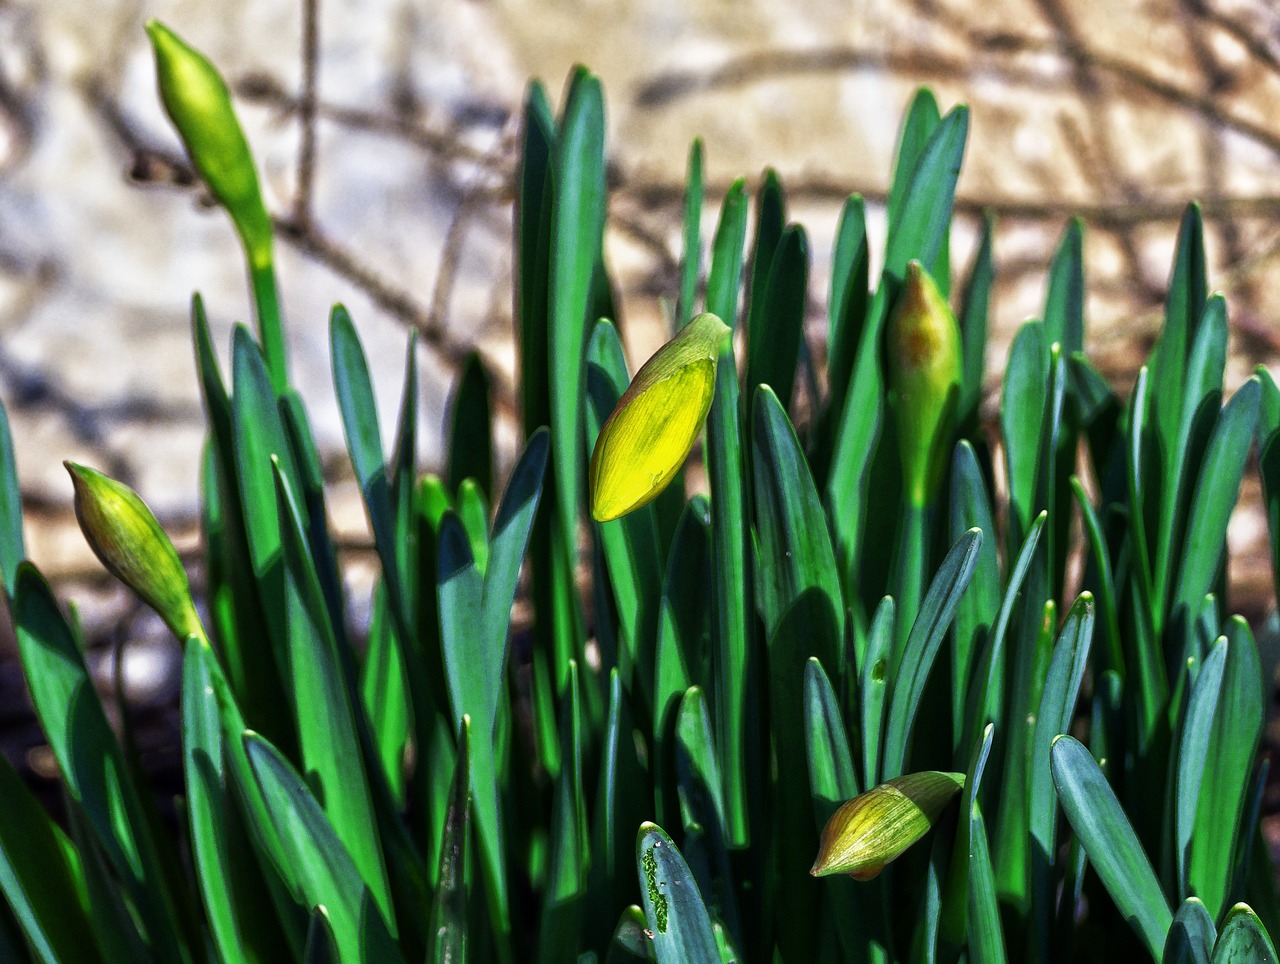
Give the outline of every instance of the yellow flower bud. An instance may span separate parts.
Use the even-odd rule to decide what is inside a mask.
[[[816,877],[844,873],[861,880],[868,880],[878,875],[885,865],[900,855],[933,827],[944,808],[964,785],[965,774],[926,771],[894,778],[843,804],[831,817],[822,831],[819,852],[810,873]]]
[[[904,482],[911,501],[919,507],[928,504],[938,485],[945,462],[962,376],[962,358],[959,329],[953,313],[930,276],[917,261],[909,263],[905,283],[896,300],[888,322],[889,378],[896,395],[896,416]]]
[[[135,492],[127,486],[87,467],[66,462],[75,490],[74,506],[78,521],[88,543],[105,567],[160,615],[179,640],[193,635],[203,639],[205,634],[194,605],[185,571],[174,547],[150,510]]]
[[[599,522],[611,521],[639,508],[656,498],[672,479],[688,455],[704,423],[713,398],[719,346],[730,329],[716,316],[707,312],[692,320],[642,366],[599,433],[590,464],[591,514]]]
[[[226,209],[242,239],[251,264],[260,270],[272,264],[272,229],[262,198],[255,165],[242,129],[233,109],[228,88],[213,63],[158,21],[150,20],[146,26],[155,57],[159,92],[165,108],[184,143],[190,158],[216,200]]]

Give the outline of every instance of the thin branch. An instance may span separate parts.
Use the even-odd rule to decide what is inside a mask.
[[[314,180],[316,141],[316,115],[319,49],[318,12],[319,0],[302,0],[303,16],[303,34],[302,51],[303,77],[302,92],[297,103],[297,111],[300,128],[299,150],[297,166],[297,186],[293,204],[293,221],[304,228],[310,225],[312,215],[311,206]]]

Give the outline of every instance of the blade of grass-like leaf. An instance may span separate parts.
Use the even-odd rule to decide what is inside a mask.
[[[139,916],[150,951],[160,960],[177,962],[191,959],[179,933],[174,896],[170,894],[136,789],[95,692],[74,633],[60,611],[50,587],[33,565],[21,562],[16,573],[13,613],[23,671],[37,716],[72,798],[83,807],[86,818]]]
[[[750,372],[755,351],[751,343],[758,326],[767,311],[766,304],[769,298],[769,280],[777,253],[780,247],[786,219],[785,197],[779,176],[774,168],[766,168],[756,198],[755,234],[750,254],[750,271],[747,294],[748,302],[746,325],[749,346],[748,367]],[[755,386],[748,380],[748,392]]]
[[[745,847],[748,841],[747,811],[746,716],[752,605],[748,537],[750,523],[745,492],[738,377],[732,342],[727,339],[720,348],[713,399],[706,426],[707,468],[711,495],[713,598],[713,664],[716,674],[716,731],[723,735],[722,755],[729,836],[734,847]],[[737,322],[746,229],[747,195],[741,178],[731,185],[723,202],[713,245],[705,307],[732,328]]]
[[[690,148],[685,188],[679,297],[674,322],[675,329],[681,328],[692,319],[700,271],[701,251],[701,220],[704,195],[703,183],[704,147],[701,138],[694,138]]]
[[[1174,613],[1181,607],[1188,614],[1213,589],[1224,554],[1227,525],[1236,501],[1259,416],[1260,386],[1257,378],[1250,378],[1224,407],[1208,444],[1190,505],[1188,527],[1173,602]]]
[[[956,445],[952,461],[950,493],[949,537],[954,543],[973,527],[982,530],[984,537],[969,589],[962,597],[956,612],[951,664],[951,685],[953,756],[958,758],[962,750],[966,706],[975,660],[983,642],[993,631],[1000,604],[1000,576],[990,496],[973,447],[966,439]]]
[[[289,637],[291,673],[303,764],[318,784],[326,815],[351,857],[394,935],[395,927],[388,879],[356,721],[355,684],[351,653],[337,640],[323,601],[312,561],[307,551],[295,497],[278,464],[274,459],[284,555],[284,593],[279,601],[285,611]]]
[[[1010,509],[1010,546],[1019,545],[1025,537],[1037,508],[1037,486],[1042,454],[1046,401],[1049,384],[1049,352],[1043,325],[1037,322],[1027,322],[1018,332],[1011,347],[1005,376],[1000,409],[1001,433],[1004,441]]]
[[[447,482],[451,490],[456,492],[463,479],[473,478],[487,498],[493,495],[493,458],[491,432],[490,378],[483,360],[477,351],[468,354],[457,380],[450,407],[449,428],[449,452]]]
[[[555,150],[555,189],[552,196],[548,347],[549,359],[551,434],[559,526],[562,542],[571,560],[575,554],[576,533],[584,473],[584,458],[582,450],[584,350],[590,318],[588,312],[593,274],[602,244],[606,205],[604,145],[605,127],[603,96],[599,79],[579,66],[571,78]]]
[[[799,630],[806,650],[797,666],[774,670],[775,685],[780,671],[792,676],[799,685],[805,656],[818,655],[829,669],[836,667],[836,647],[843,634],[843,609],[823,508],[792,427],[777,395],[765,385],[756,392],[753,405],[754,444],[753,456],[760,572],[759,580],[760,606],[770,640],[775,638],[786,620],[792,629]],[[797,623],[801,603],[806,608],[804,626]]]
[[[369,720],[378,756],[390,790],[398,806],[403,807],[406,793],[405,754],[411,721],[411,713],[400,649],[393,635],[392,620],[387,607],[385,584],[380,578],[374,588],[366,653],[360,676],[361,701]]]
[[[613,939],[609,946],[605,959],[606,964],[631,964],[635,961],[653,961],[652,944],[646,933],[646,922],[643,909],[636,905],[630,905],[622,913],[613,932]]]
[[[1213,964],[1277,964],[1277,955],[1271,940],[1257,915],[1246,904],[1237,904],[1231,910],[1215,945],[1212,960]]]
[[[901,201],[890,217],[885,259],[885,272],[899,279],[904,278],[907,264],[913,258],[933,268],[949,227],[956,185],[964,151],[969,119],[969,109],[963,105],[953,108],[931,131],[915,165],[909,169],[910,176],[901,195]]]
[[[311,911],[303,955],[303,964],[339,964],[340,960],[337,945],[327,911],[323,906],[317,906]]]
[[[810,657],[806,665],[804,696],[807,758],[809,765],[809,782],[816,827],[820,831],[840,804],[858,795],[859,787],[845,727],[834,690],[820,662]],[[822,878],[819,885],[829,906],[856,909],[856,913],[823,914],[833,918],[842,951],[846,959],[856,955],[866,939],[864,913],[868,913],[866,891],[859,892],[854,881],[842,876]]]
[[[981,530],[971,529],[953,545],[934,577],[903,650],[893,660],[890,678],[893,682],[885,733],[882,780],[904,774],[912,727],[933,661],[977,565],[983,537]]]
[[[17,477],[12,437],[4,405],[0,401],[0,583],[8,595],[13,594],[18,564],[25,558],[25,546],[23,534],[21,492]]]
[[[618,671],[614,667],[609,676],[609,702],[595,803],[587,900],[586,943],[590,946],[605,946],[610,936],[609,923],[618,906],[624,906],[632,893],[622,869],[629,864],[632,827],[638,826],[648,808],[645,793],[647,778],[636,756],[633,721]]]
[[[1048,288],[1043,318],[1048,341],[1060,343],[1066,356],[1070,356],[1084,348],[1084,308],[1085,286],[1083,244],[1083,221],[1076,216],[1070,220],[1064,231],[1050,266]]]
[[[1030,833],[1031,906],[1034,917],[1033,941],[1040,961],[1049,960],[1054,901],[1052,868],[1056,862],[1057,801],[1050,768],[1051,745],[1056,735],[1069,731],[1088,659],[1093,636],[1094,608],[1092,594],[1082,593],[1069,612],[1058,635],[1036,716],[1029,757],[1027,825]]]
[[[484,578],[475,564],[467,534],[454,512],[446,512],[440,525],[438,575],[443,659],[453,713],[451,725],[460,724],[464,715],[470,716],[474,738],[471,748],[471,783],[480,853],[485,865],[492,914],[504,935],[510,926],[503,918],[506,905],[506,871],[493,748],[493,732],[501,690],[501,654],[490,651],[490,640],[483,631]],[[483,654],[477,651],[477,639],[486,648]]]
[[[201,302],[198,297],[193,300],[193,330],[199,372],[210,435],[203,481],[202,503],[208,567],[207,587],[212,625],[233,689],[252,714],[259,729],[289,747],[293,742],[293,727],[271,637],[271,628],[261,603],[255,577],[254,557],[248,541],[247,517],[239,478],[237,447],[231,403],[219,372]]]
[[[1154,959],[1158,959],[1172,920],[1172,915],[1151,865],[1113,791],[1087,749],[1070,736],[1060,736],[1051,747],[1051,765],[1054,782],[1065,813],[1099,877],[1121,914],[1135,930]]]
[[[685,841],[687,850],[696,847],[700,852],[693,869],[704,868],[700,888],[708,894],[708,912],[738,936],[742,932],[733,889],[722,884],[733,880],[724,830],[725,810],[716,748],[710,724],[706,697],[700,687],[693,686],[683,695],[677,717],[676,738],[676,771],[682,821],[686,830]]]
[[[1188,867],[1189,889],[1202,899],[1212,917],[1219,918],[1232,899],[1233,868],[1236,840],[1245,811],[1258,744],[1262,733],[1265,701],[1257,646],[1245,620],[1236,615],[1227,628],[1227,651],[1222,683],[1200,785]]]
[[[409,638],[408,595],[400,568],[396,544],[395,520],[375,400],[366,357],[350,315],[342,305],[335,305],[331,314],[330,331],[333,376],[349,452],[369,518],[375,545],[386,581],[391,609],[403,639]]]
[[[467,848],[470,804],[470,718],[464,715],[457,738],[457,751],[448,808],[442,832],[438,881],[432,908],[427,961],[436,964],[461,964],[467,960],[468,931],[467,912]]]
[[[677,712],[680,700],[690,685],[709,685],[709,654],[703,640],[708,629],[712,596],[710,526],[710,506],[704,496],[689,501],[681,517],[668,559],[660,608],[655,669],[654,700],[652,722],[653,736],[651,770],[658,795],[655,801],[659,817],[666,819],[675,783],[673,747]]]
[[[549,431],[538,431],[532,434],[512,471],[495,515],[485,577],[484,602],[482,614],[484,635],[489,644],[491,657],[501,654],[496,665],[488,668],[500,680],[505,660],[511,608],[516,593],[520,571],[541,497],[550,444]]]
[[[5,816],[0,822],[0,891],[20,924],[31,953],[48,964],[91,964],[102,960],[91,926],[79,857],[66,835],[50,818],[6,758],[0,757],[0,799],[4,800]]]
[[[988,723],[983,732],[982,739],[973,748],[962,794],[958,821],[941,905],[938,937],[940,948],[946,957],[958,955],[965,942],[970,923],[971,888],[975,870],[971,865],[975,848],[972,838],[974,816],[978,809],[979,793],[983,776],[993,743],[994,725]],[[989,865],[985,870],[990,873]]]
[[[1210,964],[1217,935],[1214,923],[1200,900],[1192,895],[1182,903],[1174,917],[1164,947],[1161,964]]]
[[[765,385],[756,391],[753,409],[753,455],[758,561],[757,585],[767,638],[767,670],[770,716],[777,770],[773,783],[773,845],[780,863],[776,872],[789,884],[776,890],[781,924],[777,940],[785,958],[811,959],[816,932],[817,886],[805,873],[817,845],[816,831],[809,822],[811,803],[801,791],[807,784],[803,720],[794,708],[802,705],[804,664],[807,658],[815,655],[830,672],[838,668],[838,648],[843,639],[843,608],[823,509],[794,432],[777,396]]]
[[[723,202],[712,249],[705,304],[707,311],[718,316],[731,329],[737,325],[739,298],[743,269],[743,260],[748,204],[744,181],[738,178],[730,185]]]
[[[266,802],[268,814],[285,851],[286,861],[280,870],[311,906],[323,906],[327,911],[341,959],[392,961],[402,960],[373,897],[351,857],[305,782],[276,748],[253,732],[246,731],[242,738],[256,784]]]
[[[941,122],[941,113],[935,96],[929,88],[921,87],[916,90],[904,116],[897,154],[893,168],[893,177],[886,203],[888,221],[892,224],[898,217],[911,182],[912,176],[930,137]]]
[[[321,591],[333,625],[338,628],[345,625],[344,601],[336,554],[330,535],[324,497],[324,482],[322,466],[301,395],[295,389],[287,389],[279,398],[281,417],[298,472],[298,487],[295,491],[308,550],[312,558]]]
[[[1125,666],[1116,595],[1116,585],[1104,534],[1094,506],[1089,499],[1079,478],[1073,475],[1070,482],[1081,516],[1085,534],[1097,576],[1095,583],[1089,587],[1097,598],[1105,649],[1104,668],[1122,672]],[[1139,674],[1154,672],[1149,657],[1139,653],[1137,661]]]
[[[660,578],[661,569],[659,539],[654,507],[651,503],[611,523],[597,523],[595,527],[604,552],[620,626],[622,646],[620,664],[625,685],[647,701],[652,699],[653,642],[656,632],[661,589]],[[615,325],[603,320],[595,325],[587,348],[586,399],[586,441],[588,450],[593,450],[599,433],[630,382],[622,347]]]
[[[1188,358],[1178,398],[1158,398],[1152,401],[1159,407],[1178,407],[1180,416],[1175,425],[1177,435],[1162,440],[1161,450],[1165,453],[1164,477],[1161,486],[1155,535],[1154,574],[1155,605],[1159,610],[1168,598],[1174,584],[1175,570],[1196,476],[1194,470],[1204,456],[1205,438],[1216,421],[1221,402],[1223,374],[1227,349],[1227,319],[1225,301],[1220,294],[1208,301]]]
[[[828,404],[834,424],[842,411],[853,368],[855,350],[860,342],[869,296],[868,264],[869,260],[864,203],[861,196],[854,195],[847,199],[842,209],[834,247],[829,304],[828,363]]]
[[[805,734],[810,786],[817,829],[821,829],[837,807],[860,793],[844,723],[832,685],[820,661],[811,657],[806,663],[804,681]]]
[[[1212,647],[1201,666],[1190,696],[1186,711],[1181,720],[1175,786],[1175,854],[1177,866],[1179,893],[1190,896],[1189,866],[1198,806],[1207,757],[1213,732],[1214,718],[1218,710],[1227,655],[1228,643],[1225,635]]]
[[[963,306],[958,316],[961,338],[963,376],[957,415],[957,424],[962,432],[968,431],[976,418],[986,369],[986,349],[991,293],[994,282],[994,266],[992,250],[994,218],[989,214],[983,217],[982,231],[964,295]]]
[[[708,470],[711,494],[711,533],[713,588],[713,671],[716,675],[717,732],[724,735],[723,756],[729,837],[736,848],[748,843],[746,739],[752,620],[755,612],[751,599],[748,534],[750,525],[744,489],[744,471],[739,414],[739,387],[731,342],[727,338],[721,347],[713,400],[707,424]]]
[[[577,663],[570,660],[567,686],[559,721],[562,766],[553,793],[551,821],[549,838],[550,862],[539,931],[537,960],[548,964],[576,956],[581,938],[580,929],[589,860],[589,845],[586,835],[586,818],[581,769],[582,741],[582,718]]]
[[[553,185],[553,160],[556,137],[555,123],[543,86],[535,80],[528,89],[523,117],[518,185],[515,198],[516,252],[513,268],[516,276],[514,316],[520,347],[520,376],[521,409],[526,437],[550,421],[548,342],[550,301],[548,295]]]
[[[1150,416],[1153,439],[1159,439],[1165,446],[1164,452],[1152,453],[1155,463],[1167,469],[1181,469],[1172,459],[1171,442],[1179,437],[1178,427],[1182,414],[1187,362],[1205,306],[1208,292],[1203,223],[1199,206],[1191,203],[1184,213],[1180,227],[1160,338],[1152,351],[1149,363],[1152,401]]]
[[[1056,603],[1044,595],[1042,559],[1033,566],[1018,626],[1013,641],[1016,647],[1008,687],[1006,717],[1009,734],[1006,741],[994,840],[997,883],[1001,899],[1024,916],[1031,910],[1031,869],[1034,841],[1030,833],[1030,803],[1029,798],[1031,758],[1037,712],[1043,693],[1051,660],[1057,619]],[[1045,599],[1040,607],[1032,607],[1031,599]]]
[[[994,876],[985,827],[980,807],[975,802],[971,808],[970,824],[969,893],[967,912],[968,947],[972,964],[1004,964],[1007,960]]]
[[[885,730],[884,712],[889,680],[891,655],[896,633],[896,607],[892,596],[886,596],[881,601],[875,612],[868,634],[866,650],[860,670],[859,694],[862,702],[862,726],[863,756],[865,785],[872,788],[881,782],[881,751]]]
[[[131,913],[118,880],[109,867],[108,858],[94,836],[83,808],[68,793],[64,793],[69,833],[73,847],[79,853],[91,925],[103,958],[107,961],[139,961],[148,959],[148,949],[138,923]]]
[[[255,869],[246,865],[247,844],[228,785],[220,714],[207,663],[198,652],[202,643],[193,636],[186,641],[182,683],[182,742],[188,816],[195,867],[213,940],[223,962],[260,961],[258,949],[270,946],[270,939],[282,940],[278,932],[273,935],[274,921],[263,912],[270,907]]]
[[[467,478],[458,486],[454,509],[457,516],[467,534],[475,564],[482,575],[487,571],[489,547],[489,508],[484,496],[474,479]]]
[[[279,458],[285,475],[294,484],[298,479],[293,457],[279,412],[277,398],[259,349],[243,325],[234,330],[232,352],[233,374],[232,423],[234,435],[234,466],[230,475],[238,486],[249,555],[261,600],[279,599],[282,593],[281,530],[271,458]],[[269,632],[268,638],[277,673],[282,682],[287,678],[287,635],[282,607],[263,603],[262,613]],[[251,705],[248,709],[251,716],[256,716],[259,708]]]
[[[809,253],[807,238],[803,228],[792,224],[782,231],[772,255],[772,264],[762,279],[758,262],[753,276],[752,315],[748,333],[748,366],[746,384],[748,395],[753,396],[757,386],[764,384],[772,387],[785,408],[789,405],[793,390],[802,337],[807,300]],[[759,303],[754,285],[763,280]]]
[[[646,822],[640,826],[637,843],[637,867],[648,933],[652,935],[653,947],[658,964],[720,964],[721,960],[708,912],[686,863],[669,836],[657,825]]]

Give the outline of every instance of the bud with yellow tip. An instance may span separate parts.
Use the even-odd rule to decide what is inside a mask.
[[[909,498],[918,508],[928,504],[937,488],[946,458],[962,377],[962,357],[959,329],[953,313],[931,277],[916,260],[909,263],[905,283],[896,300],[888,322],[888,375],[896,397],[896,416],[904,482]]]
[[[207,58],[158,21],[152,19],[145,25],[155,56],[159,92],[165,108],[186,147],[189,156],[216,200],[227,210],[240,234],[252,267],[263,270],[273,261],[271,224],[262,199],[257,173],[247,141],[233,108],[227,86],[215,66]]]
[[[160,615],[179,639],[194,636],[204,640],[205,633],[195,608],[186,574],[174,547],[150,510],[136,493],[126,485],[90,468],[65,461],[75,489],[74,506],[78,521],[88,543],[105,567]]]
[[[730,330],[717,316],[706,312],[693,319],[643,365],[601,429],[589,465],[592,516],[599,522],[614,520],[647,504],[661,493],[683,464],[705,422],[713,398],[719,347]]]
[[[894,778],[845,803],[835,811],[822,831],[819,852],[810,873],[819,876],[844,873],[862,881],[877,876],[885,865],[900,855],[933,827],[945,807],[964,785],[965,774],[926,771]]]

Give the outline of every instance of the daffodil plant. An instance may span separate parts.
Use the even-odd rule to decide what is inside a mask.
[[[162,822],[131,741],[119,741],[86,665],[84,631],[26,555],[17,473],[22,450],[0,408],[0,578],[33,706],[62,779],[64,812],[47,813],[10,763],[0,758],[0,960],[19,962],[730,962],[1276,961],[1269,935],[1280,926],[1274,871],[1259,830],[1267,768],[1258,759],[1271,666],[1225,596],[1226,528],[1254,447],[1280,559],[1280,391],[1263,370],[1224,400],[1227,306],[1208,292],[1201,213],[1190,205],[1181,224],[1161,338],[1125,398],[1087,360],[1082,225],[1072,221],[1049,267],[1044,315],[1019,329],[1002,370],[998,423],[980,410],[993,265],[989,220],[965,280],[953,279],[948,232],[969,117],[920,90],[910,105],[887,198],[848,198],[834,239],[826,339],[807,326],[809,243],[804,227],[789,223],[782,179],[766,171],[753,205],[741,180],[724,194],[705,272],[700,259],[703,144],[691,151],[679,291],[669,341],[632,376],[607,293],[604,94],[592,73],[575,70],[558,112],[538,83],[527,93],[515,190],[515,272],[521,444],[509,477],[493,485],[488,376],[477,356],[458,378],[442,466],[421,464],[413,340],[392,452],[386,452],[357,321],[339,305],[329,319],[334,386],[379,568],[370,600],[352,600],[326,514],[323,476],[304,403],[289,387],[273,276],[272,225],[231,99],[215,67],[164,25],[149,24],[162,99],[201,177],[240,233],[259,307],[258,337],[237,327],[224,374],[198,298],[192,304],[195,368],[209,424],[202,474],[202,578],[193,584],[160,524],[133,490],[89,467],[68,463],[79,523],[103,566],[164,619],[183,653],[178,819]],[[867,204],[884,205],[886,238],[868,235]],[[692,451],[706,473],[681,472]]]

